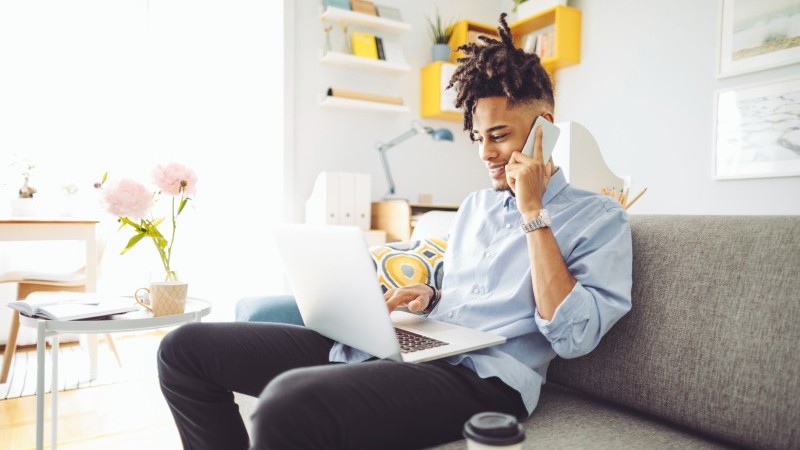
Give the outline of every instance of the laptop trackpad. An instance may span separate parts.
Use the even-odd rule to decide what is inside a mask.
[[[412,329],[416,332],[427,333],[425,334],[439,333],[452,330],[459,327],[445,323],[429,319],[413,314],[400,311],[394,311],[391,314],[392,325],[400,327],[406,327]]]

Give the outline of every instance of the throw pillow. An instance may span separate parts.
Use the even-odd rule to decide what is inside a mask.
[[[414,241],[393,243],[372,247],[370,252],[376,267],[379,282],[383,291],[417,283],[426,283],[441,289],[443,273],[443,260],[447,243],[445,239],[436,238]]]

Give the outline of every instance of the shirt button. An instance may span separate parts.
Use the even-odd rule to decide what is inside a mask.
[[[448,311],[448,317],[451,317],[452,318],[454,314],[451,310],[449,313]]]
[[[473,291],[474,294],[476,294],[480,293],[480,290],[477,288],[476,287]]]
[[[487,258],[491,257],[491,253],[490,252],[486,252],[485,254],[485,258]]]
[[[505,224],[505,228],[508,229],[512,228],[511,227],[511,224],[507,224],[509,223]]]

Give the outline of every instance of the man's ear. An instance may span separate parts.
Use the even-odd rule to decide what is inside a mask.
[[[553,114],[549,112],[546,112],[542,114],[542,116],[552,123],[554,123],[554,118]]]

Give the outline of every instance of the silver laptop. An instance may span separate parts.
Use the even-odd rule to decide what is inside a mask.
[[[504,343],[505,337],[429,319],[403,311],[388,312],[369,251],[359,228],[348,226],[324,226],[288,225],[275,228],[274,233],[299,310],[306,326],[329,338],[358,349],[377,357],[408,362],[423,362]]]

